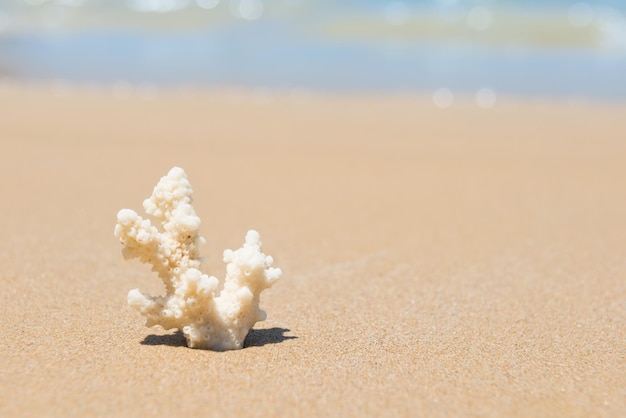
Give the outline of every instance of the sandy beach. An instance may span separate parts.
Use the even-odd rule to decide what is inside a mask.
[[[427,99],[386,95],[336,95],[227,91],[169,91],[126,96],[103,91],[5,85],[0,94],[0,232],[0,281],[3,308],[0,351],[0,417],[56,416],[419,416],[568,417],[623,416],[626,404],[626,106],[618,104],[502,100],[488,111],[468,101],[440,111]],[[174,165],[185,168],[195,192],[194,208],[203,221],[205,272],[223,278],[222,250],[239,247],[248,228],[260,231],[265,249],[285,276],[261,298],[269,319],[256,325],[243,350],[222,352],[187,349],[182,335],[144,326],[144,319],[126,305],[126,293],[135,287],[153,294],[164,293],[160,279],[139,261],[124,261],[113,231],[117,211],[128,207],[138,211],[158,180]]]

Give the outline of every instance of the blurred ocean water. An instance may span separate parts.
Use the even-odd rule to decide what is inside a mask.
[[[419,0],[409,1],[347,0],[0,0],[0,76],[8,79],[89,83],[130,83],[146,85],[176,85],[239,86],[261,88],[411,92],[435,94],[445,106],[445,98],[453,94],[481,94],[486,105],[495,94],[504,95],[626,100],[626,1],[511,0],[507,1]]]

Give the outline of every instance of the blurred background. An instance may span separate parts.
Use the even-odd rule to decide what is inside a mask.
[[[138,87],[145,92],[168,86],[244,87],[258,89],[285,89],[304,95],[311,91],[412,92],[431,95],[436,105],[446,108],[457,94],[474,97],[481,107],[491,107],[499,96],[534,97],[622,101],[626,98],[626,2],[615,0],[579,2],[567,0],[415,0],[409,1],[355,0],[0,0],[0,78],[5,81],[52,82],[62,85],[115,85],[121,89]]]

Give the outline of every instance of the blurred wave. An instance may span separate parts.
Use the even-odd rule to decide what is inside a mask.
[[[298,86],[320,89],[429,91],[444,88],[467,93],[486,88],[506,94],[626,99],[626,1],[494,1],[426,0],[407,1],[349,0],[340,2],[323,0],[0,0],[0,75],[20,79],[113,82],[122,80],[134,83],[260,86],[280,88]]]

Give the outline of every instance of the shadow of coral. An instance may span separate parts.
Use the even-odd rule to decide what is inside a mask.
[[[275,327],[274,328],[266,329],[250,330],[244,342],[244,348],[249,347],[259,347],[268,344],[276,344],[287,340],[299,338],[295,336],[288,336],[283,335],[291,330],[288,329]]]
[[[244,343],[244,348],[249,347],[260,347],[269,344],[275,344],[283,342],[283,341],[298,338],[295,336],[288,336],[283,335],[291,330],[288,329],[275,327],[268,329],[253,329],[249,331]],[[186,340],[183,333],[180,331],[176,331],[175,333],[166,335],[147,335],[140,344],[152,346],[163,345],[174,347],[186,347]]]
[[[175,333],[166,335],[147,335],[141,343],[143,345],[157,346],[155,345],[165,345],[175,347],[186,346],[186,340],[182,331],[176,331]]]

